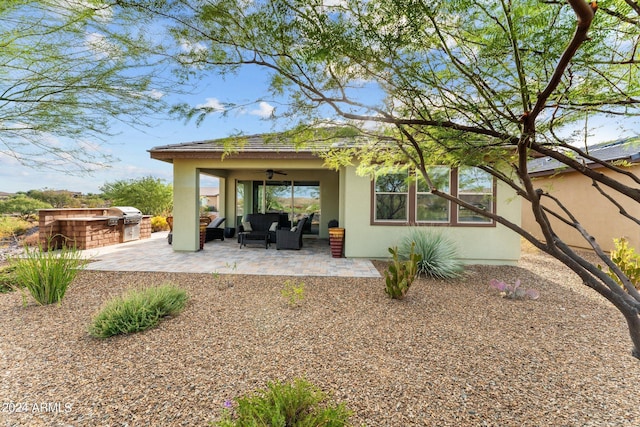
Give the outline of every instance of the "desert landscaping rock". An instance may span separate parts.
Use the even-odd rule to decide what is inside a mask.
[[[453,281],[417,279],[403,301],[390,300],[384,293],[384,279],[372,279],[262,276],[104,272],[86,271],[78,276],[60,305],[23,307],[19,293],[0,294],[0,323],[3,331],[0,343],[0,424],[4,426],[184,426],[205,425],[218,417],[226,401],[265,386],[267,381],[304,377],[353,409],[352,424],[375,426],[640,426],[640,408],[636,401],[640,380],[640,362],[632,358],[624,319],[614,308],[581,284],[575,275],[545,255],[525,253],[519,267],[471,266],[463,278]],[[90,338],[86,330],[91,318],[105,301],[130,289],[156,285],[171,282],[186,289],[191,298],[183,313],[146,332],[102,340]],[[537,288],[542,296],[536,301],[502,300],[487,284],[494,278],[510,282],[519,278],[524,286]],[[291,308],[279,293],[287,279],[305,283],[305,297],[299,307]]]

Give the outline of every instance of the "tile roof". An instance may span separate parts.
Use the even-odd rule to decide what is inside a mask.
[[[211,140],[207,140],[157,146],[148,150],[152,158],[164,160],[182,157],[219,157],[226,152],[229,157],[250,157],[254,156],[259,157],[266,155],[278,155],[282,157],[296,157],[315,158],[317,153],[339,145],[343,146],[352,144],[346,138],[321,141],[310,141],[303,144],[295,142],[281,134],[273,133],[274,134],[243,135]]]
[[[588,147],[588,154],[600,160],[607,161],[626,160],[633,163],[640,162],[640,138],[635,137],[617,140],[610,142],[593,145]],[[534,175],[544,175],[562,171],[562,169],[567,169],[567,166],[560,162],[549,157],[543,157],[531,160],[528,163],[529,174]],[[593,164],[592,161],[585,159],[586,164]]]

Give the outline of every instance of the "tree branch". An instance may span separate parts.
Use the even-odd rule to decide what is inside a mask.
[[[529,120],[535,120],[546,104],[548,99],[560,82],[565,71],[581,45],[588,38],[587,34],[590,27],[598,5],[594,2],[590,4],[583,0],[568,0],[568,2],[576,14],[577,20],[577,24],[575,32],[571,40],[562,55],[546,87],[540,94],[531,112],[525,113]]]

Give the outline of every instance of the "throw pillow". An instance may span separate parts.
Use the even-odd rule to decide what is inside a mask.
[[[293,226],[295,227],[292,227],[290,231],[293,232],[295,232],[297,230],[297,226]]]
[[[251,225],[251,223],[246,221],[243,221],[242,224],[245,232],[248,232],[253,231]]]
[[[277,221],[272,223],[269,229],[269,231],[274,232],[272,231],[276,231],[279,223]]]

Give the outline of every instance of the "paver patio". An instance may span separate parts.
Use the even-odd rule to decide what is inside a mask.
[[[120,271],[176,272],[302,276],[371,277],[381,277],[371,261],[366,259],[332,258],[328,241],[323,239],[305,238],[303,247],[300,251],[292,250],[277,250],[273,244],[268,250],[259,245],[249,245],[240,249],[236,238],[206,242],[203,251],[193,252],[175,252],[167,242],[167,232],[157,232],[149,239],[141,240],[83,251],[83,256],[93,261],[86,266],[87,270]]]

